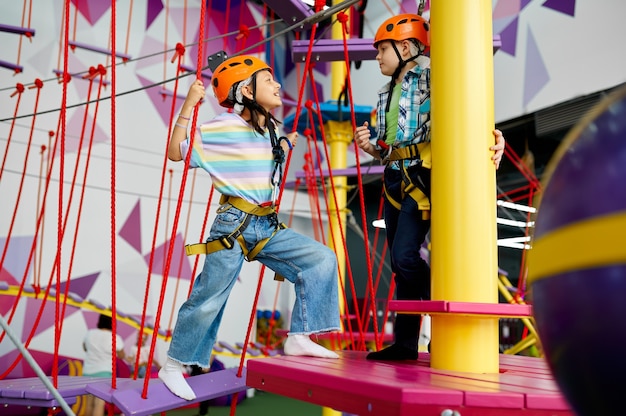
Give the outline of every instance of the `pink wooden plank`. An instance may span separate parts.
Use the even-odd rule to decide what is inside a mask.
[[[389,363],[365,361],[365,352],[342,351],[340,360],[328,360],[305,357],[292,357],[286,356],[264,360],[249,360],[247,385],[355,414],[382,415],[390,416],[415,414],[426,408],[434,406],[451,406],[462,410],[462,415],[482,413],[467,413],[467,409],[507,409],[507,415],[519,411],[525,415],[572,414],[553,380],[544,376],[545,362],[526,356],[532,364],[538,363],[538,374],[533,374],[531,369],[525,373],[474,374],[439,370],[429,368],[429,354],[420,354],[420,360]],[[484,415],[498,413],[485,412]]]
[[[381,373],[372,374],[368,377],[350,372],[351,367],[330,369],[325,367],[323,373],[314,365],[306,364],[312,360],[317,360],[336,363],[342,360],[300,359],[300,366],[294,367],[296,361],[281,357],[264,360],[249,360],[247,383],[250,386],[351,413],[375,416],[406,415],[414,415],[415,401],[431,405],[435,404],[445,406],[462,404],[462,392],[428,387],[405,380],[396,380]],[[275,361],[278,367],[264,365],[264,361]]]
[[[437,313],[446,313],[448,309],[447,301],[439,300],[441,301],[394,301],[389,301],[389,310],[401,313],[428,313],[432,314]]]
[[[389,302],[389,310],[401,313],[412,313],[445,314],[478,315],[488,317],[532,317],[532,309],[531,305],[526,305],[502,303],[495,304],[487,303],[462,302],[440,301],[401,301],[395,300]]]

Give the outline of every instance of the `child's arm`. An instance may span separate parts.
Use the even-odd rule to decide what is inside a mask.
[[[293,149],[296,145],[298,136],[298,132],[294,131],[286,135],[286,138],[289,140],[290,144],[289,144],[283,140],[281,141],[281,145],[284,151],[286,152]]]
[[[179,161],[183,159],[180,149],[180,143],[187,139],[187,130],[188,126],[191,122],[191,117],[193,109],[205,96],[205,89],[201,80],[196,80],[190,87],[189,91],[181,109],[172,131],[172,134],[168,148],[168,158],[173,161]]]
[[[493,132],[496,141],[495,145],[490,147],[490,151],[491,150],[495,152],[491,159],[495,165],[498,170],[504,151],[506,145],[505,140],[501,131],[496,128]]]
[[[367,153],[377,159],[381,159],[380,153],[370,142],[371,135],[368,126],[367,120],[362,126],[358,126],[355,131],[354,135],[354,139],[358,146]]]

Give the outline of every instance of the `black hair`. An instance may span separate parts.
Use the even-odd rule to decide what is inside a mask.
[[[97,326],[97,328],[102,329],[107,329],[112,330],[112,318],[109,316],[102,314],[100,314]]]

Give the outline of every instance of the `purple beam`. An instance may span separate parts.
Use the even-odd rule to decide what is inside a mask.
[[[313,11],[300,0],[263,0],[265,4],[277,14],[287,25],[291,25],[303,20],[314,14]],[[309,23],[301,26],[298,30],[308,30],[311,28],[311,24]]]
[[[330,61],[344,61],[344,49],[343,40],[337,39],[321,39],[312,46],[312,62],[321,61],[325,62]],[[347,39],[348,58],[352,61],[374,60],[376,56],[377,52],[373,45],[373,39],[361,38]],[[296,40],[292,42],[292,58],[293,62],[304,62],[309,48],[309,40]],[[493,54],[501,47],[501,40],[499,34],[493,37]]]
[[[23,72],[23,67],[19,65],[14,64],[1,60],[0,61],[0,67],[5,67],[3,68],[11,69],[17,73],[19,73]]]
[[[67,42],[72,49],[73,50],[76,48],[84,49],[100,53],[106,55],[111,55],[111,50],[100,48],[85,44],[80,43],[73,41]],[[124,54],[116,51],[116,57],[123,59],[121,60],[127,61],[131,59],[130,55]]]
[[[196,73],[196,69],[192,67],[184,65],[181,65],[181,69],[182,69],[188,72]],[[202,71],[201,70],[201,75],[202,77],[210,80],[212,77],[209,73]]]
[[[344,49],[343,40],[329,39],[320,39],[312,46],[312,62],[319,61],[344,61]],[[351,61],[374,60],[376,56],[377,52],[373,45],[373,39],[352,38],[347,40],[348,57]],[[292,42],[292,58],[293,62],[304,62],[309,48],[309,40],[296,40]]]
[[[0,31],[17,34],[26,35],[27,37],[31,37],[35,35],[35,31],[34,29],[21,27],[2,24],[0,24]]]

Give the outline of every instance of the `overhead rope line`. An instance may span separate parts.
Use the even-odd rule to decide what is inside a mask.
[[[341,10],[342,10],[359,1],[360,0],[345,0],[344,2],[309,16],[301,21],[297,22],[265,39],[238,52],[238,54],[244,53],[285,34],[307,24],[312,24],[325,19],[329,16]],[[177,78],[185,78],[193,73],[186,73],[179,76],[150,84],[146,86],[117,93],[117,97],[128,95],[155,87],[173,81]],[[37,114],[47,114],[58,111],[58,108],[39,112]],[[66,106],[68,109],[77,107],[87,104],[84,102]],[[35,114],[27,114],[15,117],[17,119],[35,116]],[[12,118],[0,119],[0,122],[10,121]],[[102,97],[101,100],[105,100],[110,99],[110,97]],[[238,33],[240,31],[234,31],[230,35]],[[208,65],[201,70],[209,69]],[[222,38],[220,36],[214,39]],[[284,21],[281,18],[280,22]]]

